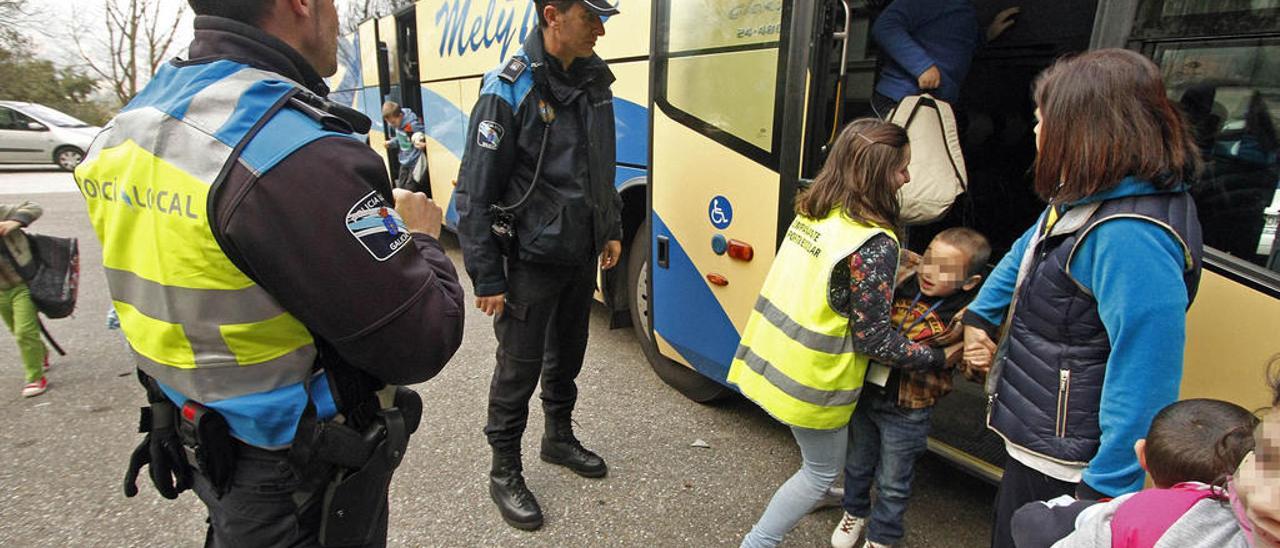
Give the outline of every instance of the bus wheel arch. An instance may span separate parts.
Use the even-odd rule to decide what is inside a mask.
[[[710,403],[725,397],[731,391],[721,384],[684,365],[662,355],[650,334],[649,325],[649,296],[648,271],[650,259],[650,223],[645,219],[636,230],[627,247],[630,252],[625,263],[627,276],[628,302],[633,329],[647,361],[657,376],[667,384],[686,397],[700,403]]]

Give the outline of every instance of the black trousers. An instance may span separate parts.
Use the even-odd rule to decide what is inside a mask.
[[[231,487],[221,498],[216,497],[209,481],[200,473],[194,473],[193,489],[208,508],[209,522],[205,545],[212,548],[257,546],[290,547],[319,547],[322,491],[312,496],[312,500],[299,509],[292,497],[302,481],[288,462],[287,451],[269,451],[238,444],[238,455]],[[368,547],[384,547],[386,543],[388,512],[384,511],[379,519],[378,532]]]
[[[998,489],[994,510],[994,521],[992,529],[992,548],[1015,548],[1012,533],[1011,523],[1014,512],[1027,503],[1035,501],[1049,500],[1065,494],[1074,494],[1077,484],[1058,480],[1030,468],[1010,457],[1006,459],[1003,476]]]
[[[497,362],[490,388],[487,425],[484,430],[489,443],[496,448],[518,448],[527,422],[529,401],[540,378],[542,406],[547,416],[568,418],[574,409],[577,396],[576,378],[581,370],[587,344],[590,309],[595,288],[596,266],[592,261],[576,267],[511,261],[508,265],[505,311],[493,322],[498,343]]]

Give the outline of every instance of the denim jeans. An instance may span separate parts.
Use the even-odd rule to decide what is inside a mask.
[[[896,404],[896,395],[886,395],[872,386],[864,390],[850,422],[850,445],[845,470],[843,509],[850,515],[868,519],[867,539],[873,542],[891,545],[900,541],[905,534],[903,522],[917,458],[926,450],[932,407],[920,409],[903,409]],[[870,492],[874,480],[877,490],[876,504],[871,505]]]
[[[802,467],[778,489],[759,520],[741,543],[742,548],[756,548],[777,546],[785,535],[804,517],[825,494],[837,477],[844,462],[849,441],[848,428],[844,427],[837,430],[814,430],[792,427],[792,432],[800,447],[803,461]]]

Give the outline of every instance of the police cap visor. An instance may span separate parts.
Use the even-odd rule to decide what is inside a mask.
[[[600,16],[608,16],[620,14],[617,1],[601,0],[580,0],[583,5],[596,14]]]

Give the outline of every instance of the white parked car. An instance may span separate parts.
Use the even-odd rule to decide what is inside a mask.
[[[61,112],[40,104],[14,101],[0,101],[0,164],[55,164],[67,171],[73,170],[81,161],[93,138],[101,131],[100,127],[94,126]]]

